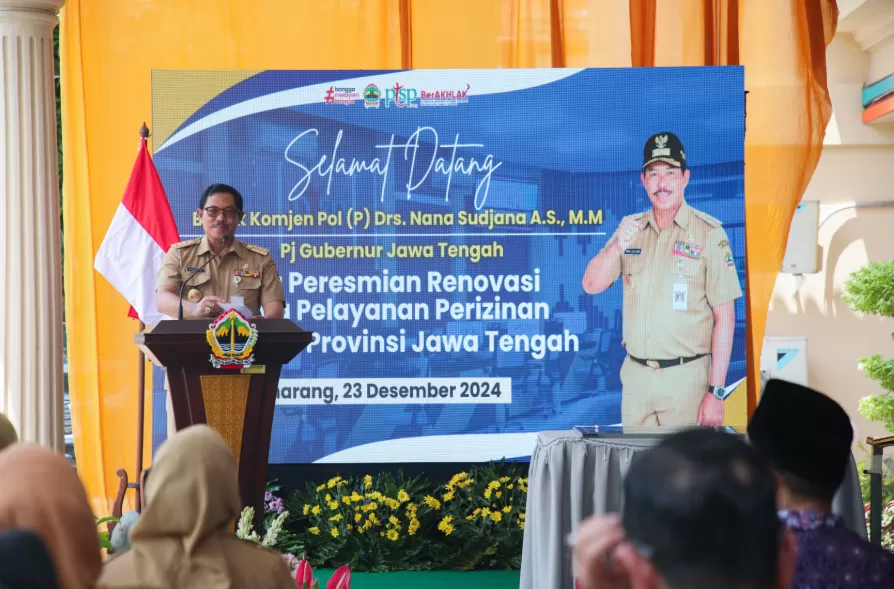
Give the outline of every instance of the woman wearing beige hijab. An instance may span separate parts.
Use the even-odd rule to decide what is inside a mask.
[[[16,528],[30,530],[38,534],[46,545],[53,560],[61,589],[93,589],[101,571],[101,557],[95,522],[86,494],[75,470],[62,455],[32,444],[15,444],[0,452],[0,531]]]
[[[208,426],[198,425],[181,430],[159,449],[146,484],[147,505],[130,536],[131,550],[107,561],[98,584],[101,588],[160,589],[287,589],[294,589],[295,583],[280,555],[235,537],[229,527],[241,513],[236,462],[222,437]]]
[[[18,436],[14,427],[7,417],[4,414],[0,413],[0,451],[18,441]]]

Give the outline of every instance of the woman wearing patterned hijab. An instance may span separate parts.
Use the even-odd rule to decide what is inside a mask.
[[[234,589],[249,588],[294,589],[295,583],[281,557],[276,553],[236,538],[230,528],[241,512],[236,462],[224,439],[208,426],[198,425],[181,430],[159,449],[146,484],[147,505],[130,536],[131,549],[106,563],[98,585],[103,588],[160,589]]]
[[[7,417],[4,414],[0,413],[0,451],[18,441],[18,436],[14,427]]]
[[[102,567],[100,551],[94,518],[84,489],[75,470],[61,454],[30,444],[15,444],[0,453],[0,531],[12,529],[28,529],[39,535],[47,547],[55,567],[59,588],[64,589],[93,589]]]

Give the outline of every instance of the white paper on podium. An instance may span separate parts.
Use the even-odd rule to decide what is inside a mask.
[[[228,312],[230,309],[234,309],[242,313],[245,318],[250,319],[253,317],[253,313],[244,304],[244,297],[231,297],[231,303],[220,303],[219,305],[224,312]]]

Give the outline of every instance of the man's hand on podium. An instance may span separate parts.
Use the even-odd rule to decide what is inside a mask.
[[[189,311],[189,316],[196,318],[208,318],[215,317],[221,314],[223,311],[219,305],[222,301],[221,297],[213,296],[207,296],[200,301],[191,305]]]

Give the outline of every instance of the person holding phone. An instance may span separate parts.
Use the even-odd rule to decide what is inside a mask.
[[[665,132],[651,136],[645,144],[641,180],[652,205],[650,210],[625,217],[600,253],[589,262],[583,278],[583,289],[589,294],[600,294],[623,276],[623,343],[628,353],[621,368],[622,394],[622,421],[626,431],[635,431],[639,426],[723,426],[726,377],[730,361],[735,325],[735,302],[742,294],[729,239],[719,220],[687,205],[684,194],[690,179],[685,150],[676,134]]]

